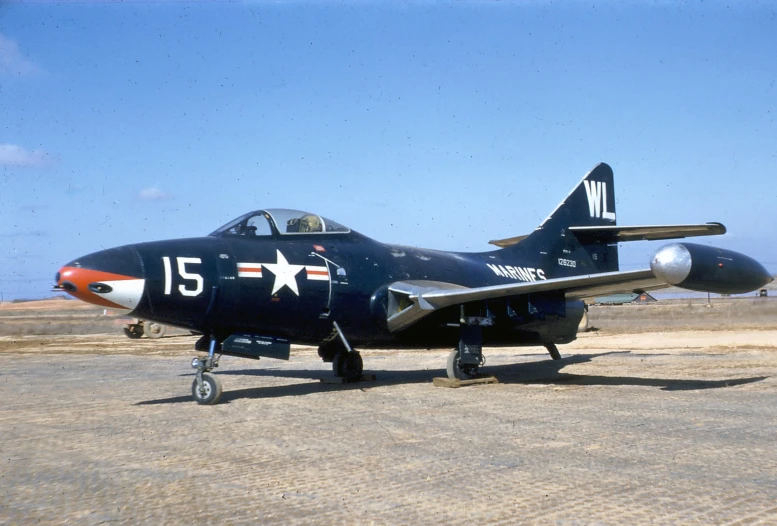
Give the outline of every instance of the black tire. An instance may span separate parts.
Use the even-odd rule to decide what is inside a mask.
[[[345,378],[345,363],[347,359],[347,352],[337,352],[332,359],[332,367],[334,376],[340,378]]]
[[[468,380],[477,376],[480,367],[473,365],[462,365],[460,362],[460,353],[458,349],[454,349],[448,356],[446,371],[449,378],[461,380]]]
[[[347,353],[346,362],[345,378],[349,381],[355,381],[361,379],[363,372],[363,361],[360,353],[356,352]]]
[[[363,371],[363,361],[360,353],[353,351],[355,352],[339,352],[335,354],[332,361],[333,365],[333,372],[336,377],[343,378],[347,381],[355,381],[361,378]]]
[[[143,334],[144,330],[142,324],[132,324],[124,327],[123,330],[125,334],[128,338],[135,339],[139,339]]]
[[[212,405],[218,402],[222,394],[222,385],[220,380],[217,376],[207,373],[203,373],[202,378],[203,382],[204,394],[199,393],[196,377],[192,384],[192,396],[197,403],[201,405]]]
[[[162,338],[166,333],[167,326],[154,322],[150,322],[146,321],[143,330],[146,336],[151,339],[155,339]]]
[[[339,340],[332,340],[332,341],[321,344],[318,349],[318,354],[324,362],[328,363],[332,363],[336,354],[348,352],[347,351]]]

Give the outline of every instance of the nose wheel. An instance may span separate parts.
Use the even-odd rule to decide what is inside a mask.
[[[197,403],[203,405],[211,405],[218,402],[222,394],[222,383],[218,377],[209,373],[202,373],[201,378],[195,379],[192,384],[192,396]]]

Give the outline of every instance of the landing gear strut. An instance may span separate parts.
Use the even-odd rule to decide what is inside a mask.
[[[353,382],[361,379],[363,372],[363,361],[360,353],[354,350],[349,343],[336,321],[332,323],[342,343],[342,348],[335,353],[332,358],[333,373],[337,378],[342,378],[347,382]],[[322,356],[325,362],[327,358]]]
[[[460,340],[457,348],[452,351],[448,357],[446,371],[450,379],[467,380],[475,378],[479,373],[479,368],[486,362],[482,353],[482,327],[491,325],[491,318],[465,317],[462,309],[460,333]]]
[[[553,360],[560,360],[561,356],[556,345],[553,343],[546,343],[545,346]]]
[[[195,379],[192,384],[192,394],[194,399],[198,404],[205,405],[212,405],[218,402],[222,393],[222,385],[220,380],[217,376],[208,373],[213,369],[218,367],[218,358],[214,357],[217,345],[217,339],[211,336],[208,355],[200,358],[194,358],[192,361],[192,366],[196,371]]]

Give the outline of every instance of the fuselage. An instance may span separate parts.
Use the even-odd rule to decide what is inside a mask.
[[[226,335],[245,332],[282,337],[296,343],[319,344],[332,334],[333,321],[337,321],[354,345],[365,347],[404,346],[448,346],[458,340],[460,309],[444,309],[406,331],[391,332],[386,325],[387,285],[401,281],[430,281],[477,287],[509,282],[543,280],[565,270],[561,265],[547,270],[540,259],[515,252],[507,260],[501,251],[478,253],[456,253],[384,244],[356,232],[281,235],[275,228],[269,236],[249,236],[218,233],[206,237],[150,242],[119,247],[81,257],[62,268],[57,283],[81,300],[132,311],[133,316],[196,331]],[[572,301],[572,316],[532,315],[530,305],[511,305],[496,300],[490,305],[470,305],[468,315],[488,315],[498,322],[483,335],[492,344],[517,344],[551,340],[561,343],[573,340],[583,305]]]

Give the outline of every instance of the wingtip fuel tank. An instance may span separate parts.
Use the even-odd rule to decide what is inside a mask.
[[[737,294],[750,292],[759,288],[772,281],[772,276],[760,263],[741,253],[714,247],[689,243],[671,243],[660,248],[651,260],[650,267],[656,277],[672,285],[691,290],[727,294]]]

